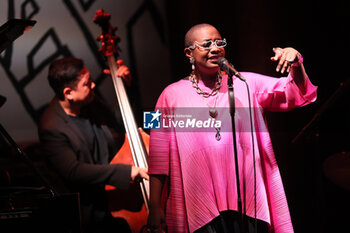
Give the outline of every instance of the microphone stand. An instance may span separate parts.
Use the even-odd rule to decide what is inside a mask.
[[[233,86],[232,73],[228,71],[228,93],[230,112],[232,125],[233,141],[234,152],[235,160],[236,181],[237,191],[238,211],[239,216],[239,220],[240,232],[245,233],[244,228],[244,221],[242,210],[242,203],[240,187],[239,170],[238,162],[237,147],[236,131],[235,126],[235,102]]]

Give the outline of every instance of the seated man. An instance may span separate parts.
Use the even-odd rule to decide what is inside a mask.
[[[108,210],[106,195],[104,188],[106,184],[112,185],[121,189],[128,189],[130,181],[141,178],[148,179],[147,169],[124,164],[109,164],[117,152],[124,139],[124,128],[118,124],[115,118],[115,114],[106,107],[94,94],[95,83],[90,78],[90,74],[81,59],[69,57],[56,60],[50,65],[48,79],[50,85],[55,93],[54,97],[40,119],[39,128],[39,136],[43,151],[49,163],[65,183],[70,192],[79,193],[80,197],[82,226],[83,232],[107,232],[111,227],[122,232],[128,231],[122,230],[122,226],[115,226],[115,220]],[[116,75],[125,79],[130,78],[129,69],[121,63]],[[119,142],[115,140],[115,135],[119,136]]]

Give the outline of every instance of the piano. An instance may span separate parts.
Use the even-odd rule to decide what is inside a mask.
[[[26,146],[24,149],[15,142],[3,126],[0,123],[0,228],[2,233],[13,232],[65,233],[80,233],[81,229],[79,199],[78,193],[71,193],[65,192],[58,176],[46,166],[45,159],[40,153],[39,145],[35,144]],[[34,26],[37,21],[20,19],[11,19],[0,27],[0,53],[7,48],[10,44],[27,30]],[[6,101],[6,97],[0,95],[0,112],[2,106]]]

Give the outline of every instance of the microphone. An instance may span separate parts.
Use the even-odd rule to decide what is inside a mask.
[[[222,70],[226,71],[229,75],[230,76],[234,75],[240,79],[241,80],[245,82],[246,80],[233,66],[233,65],[228,62],[224,57],[219,57],[217,63],[219,65]]]

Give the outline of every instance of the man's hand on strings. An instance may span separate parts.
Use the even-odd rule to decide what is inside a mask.
[[[149,168],[142,168],[134,166],[132,166],[131,169],[131,180],[136,182],[140,182],[142,178],[143,179],[149,180],[148,169]]]
[[[125,64],[124,66],[124,61],[122,59],[118,59],[116,62],[118,68],[116,72],[116,76],[119,77],[121,77],[128,86],[132,85],[131,84],[132,77],[129,69]],[[110,69],[104,69],[104,74],[109,75],[111,75],[111,73]]]

